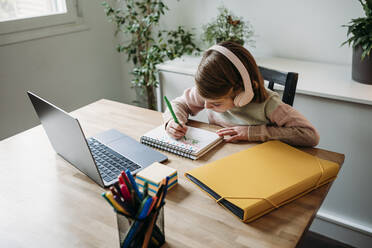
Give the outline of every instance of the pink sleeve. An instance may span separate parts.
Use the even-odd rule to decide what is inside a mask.
[[[277,139],[292,145],[301,146],[316,146],[319,142],[319,135],[317,131],[313,125],[299,112],[297,110],[286,104],[280,104],[271,114],[269,118],[272,123],[276,124],[276,126],[269,126],[265,125],[255,126],[249,126],[248,139],[251,141],[265,141],[270,140]]]
[[[304,127],[312,129],[314,131],[316,131],[314,126],[298,111],[292,107],[286,104],[281,104],[275,109],[269,117],[272,122],[275,123],[279,126],[290,127]]]
[[[189,88],[184,91],[182,96],[178,97],[171,101],[171,104],[174,111],[177,117],[180,122],[186,123],[188,118],[189,114],[193,116],[195,115],[203,109],[204,109],[204,101],[201,96],[197,93],[197,91],[195,87],[191,87],[193,88]],[[163,113],[163,119],[165,123],[172,119],[171,113],[170,113],[168,109]]]

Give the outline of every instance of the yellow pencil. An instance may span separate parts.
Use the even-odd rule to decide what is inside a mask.
[[[129,213],[121,206],[120,206],[114,198],[114,197],[111,191],[106,192],[103,196],[111,203],[111,204],[116,210],[125,214],[129,215]]]

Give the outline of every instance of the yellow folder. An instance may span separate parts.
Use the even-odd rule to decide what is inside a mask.
[[[279,141],[270,141],[231,155],[216,161],[197,168],[185,173],[186,178],[193,182],[212,197],[223,206],[228,209],[245,222],[250,222],[278,207],[291,201],[335,179],[339,170],[339,164],[330,161],[324,160],[299,150]]]

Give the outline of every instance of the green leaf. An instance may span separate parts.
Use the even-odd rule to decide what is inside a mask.
[[[367,50],[364,50],[361,56],[361,60],[365,60],[363,59],[367,56],[368,52]]]

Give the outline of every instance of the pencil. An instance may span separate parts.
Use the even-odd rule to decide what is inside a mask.
[[[166,96],[164,96],[164,99],[169,110],[175,122],[176,123],[182,127],[183,128],[182,124],[179,122],[170,103]],[[186,139],[185,135],[183,138],[186,140]]]
[[[157,218],[160,211],[161,206],[162,208],[161,203],[164,201],[167,191],[166,192],[167,184],[168,180],[163,180],[161,186],[158,191],[156,195],[158,197],[156,205],[156,210],[151,217],[147,231],[146,231],[144,239],[142,248],[144,248],[148,247],[149,242],[151,238],[153,229]]]

